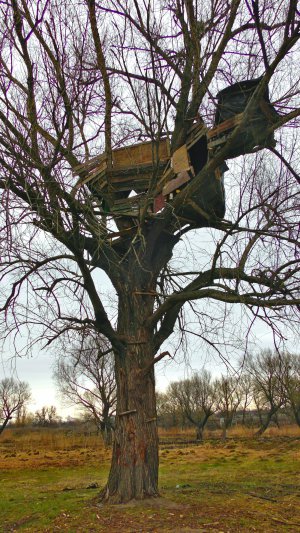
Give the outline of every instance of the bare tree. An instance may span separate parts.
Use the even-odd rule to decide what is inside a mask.
[[[215,410],[215,402],[216,398],[215,391],[215,385],[212,381],[211,375],[208,371],[204,370],[201,373],[195,374],[189,379],[171,383],[168,389],[169,394],[177,403],[184,417],[192,424],[196,427],[196,440],[203,441],[203,432],[208,420],[213,414]]]
[[[65,351],[63,357],[59,358],[54,374],[59,390],[64,398],[68,400],[71,404],[79,406],[84,412],[89,414],[96,424],[101,434],[106,445],[112,444],[112,432],[114,428],[114,424],[113,419],[115,414],[116,400],[116,383],[114,373],[114,363],[111,354],[101,356],[102,352],[109,349],[103,339],[95,338],[91,337],[79,348],[73,345]]]
[[[22,408],[26,407],[31,398],[31,394],[30,389],[28,383],[16,380],[12,378],[5,378],[0,381],[0,423],[1,421],[0,430],[0,434],[3,432],[9,421],[16,417]]]
[[[279,410],[286,403],[286,397],[284,387],[284,379],[286,363],[283,359],[280,354],[276,352],[272,353],[271,350],[265,350],[253,357],[249,358],[247,365],[249,372],[252,376],[254,393],[254,400],[260,413],[261,425],[256,435],[262,435],[268,427],[271,421],[274,420]],[[266,410],[266,415],[263,420],[262,410]]]
[[[60,420],[60,418],[58,414],[57,415],[57,410],[56,406],[50,405],[52,406],[44,406],[40,409],[36,411],[34,415],[34,419],[33,423],[38,426],[46,427],[49,426],[53,426],[57,424]]]
[[[253,400],[253,383],[252,376],[246,371],[244,369],[239,378],[239,387],[241,395],[241,403],[240,407],[242,410],[242,424],[244,425],[246,422],[246,415],[248,407],[250,406]]]
[[[220,379],[216,380],[216,410],[220,416],[220,424],[222,428],[222,438],[225,440],[227,437],[227,431],[231,426],[235,415],[241,403],[242,396],[240,387],[239,386],[239,379],[228,375],[226,376],[222,375]]]
[[[297,289],[299,230],[295,217],[299,178],[296,158],[299,90],[298,65],[299,14],[294,0],[273,3],[232,0],[158,2],[129,0],[71,2],[11,0],[0,4],[0,31],[1,53],[0,95],[1,281],[5,289],[1,295],[1,307],[5,315],[5,337],[15,336],[16,348],[20,349],[20,332],[29,329],[27,349],[37,340],[50,343],[69,330],[94,330],[106,337],[114,350],[117,391],[116,429],[111,469],[103,497],[115,502],[158,495],[158,444],[156,420],[154,365],[169,351],[162,345],[178,327],[181,335],[190,330],[211,347],[234,349],[234,321],[230,316],[233,306],[244,308],[245,327],[258,318],[272,328],[277,341],[288,328],[296,327],[300,301]],[[100,270],[106,273],[117,296],[117,309],[105,298]],[[225,216],[224,177],[226,161],[231,168],[227,175],[227,220]]]
[[[284,363],[283,374],[283,385],[286,396],[286,400],[287,404],[291,409],[296,422],[300,427],[300,356],[297,354],[285,353],[281,353],[281,359]]]
[[[156,392],[156,406],[158,423],[166,428],[183,426],[184,422],[183,416],[175,399],[175,402],[168,386],[166,393]]]

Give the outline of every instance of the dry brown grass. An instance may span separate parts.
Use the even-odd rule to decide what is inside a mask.
[[[86,434],[77,430],[66,430],[62,428],[18,428],[6,430],[0,437],[0,469],[43,468],[49,466],[53,467],[58,466],[78,466],[84,461],[90,464],[109,463],[111,450],[104,447],[101,437],[94,434]],[[164,454],[170,449],[179,447],[185,449],[195,441],[195,431],[191,428],[187,429],[175,428],[163,429],[159,428],[160,442],[160,453],[162,461],[171,457]],[[274,440],[300,438],[300,427],[293,425],[280,428],[272,427],[263,435],[264,440],[270,441],[270,445]],[[252,439],[256,429],[251,429],[240,426],[235,426],[228,433],[228,439],[226,447],[230,446],[230,442],[249,441],[249,446],[255,448],[260,446],[257,439]],[[221,442],[221,431],[217,430],[205,433],[203,445],[199,448],[193,448],[192,454],[202,455],[202,453],[210,455],[210,450],[215,448],[214,443]],[[179,456],[183,453],[179,448]]]
[[[100,437],[95,434],[91,434],[58,428],[19,428],[15,429],[10,429],[6,430],[1,439],[1,444],[13,444],[17,446],[20,451],[32,449],[32,451],[36,449],[59,450],[70,450],[78,448],[92,448],[99,445]]]
[[[195,440],[195,429],[191,428],[180,428],[174,427],[169,429],[159,428],[159,435],[162,439],[175,440],[181,439],[184,440]],[[285,425],[280,427],[272,426],[266,430],[263,436],[268,437],[300,437],[300,427],[295,424],[291,425]],[[253,438],[259,427],[247,427],[240,425],[236,425],[229,429],[227,433],[228,438]],[[222,436],[222,431],[218,429],[216,430],[205,430],[204,435],[204,439],[220,439]]]
[[[106,450],[100,436],[87,434],[87,435],[73,431],[66,431],[60,428],[45,428],[23,429],[19,428],[17,429],[8,429],[2,436],[0,440],[0,469],[42,468],[46,466],[76,466],[82,463],[83,460],[87,460],[91,464],[101,461],[107,461],[110,456],[110,450]]]

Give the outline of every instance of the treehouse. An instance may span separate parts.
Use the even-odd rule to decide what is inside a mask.
[[[100,204],[103,214],[112,215],[115,219],[127,217],[129,221],[128,225],[132,227],[132,219],[138,219],[142,211],[146,208],[147,218],[151,219],[168,204],[205,165],[209,157],[207,128],[200,122],[196,122],[188,133],[187,142],[171,155],[168,137],[161,139],[159,143],[145,142],[113,150],[111,168],[109,169],[106,155],[102,154],[84,163],[76,168],[79,179],[76,188],[86,185],[94,197]],[[180,210],[179,218],[184,223],[201,224],[209,218],[211,213],[219,217],[223,217],[225,209],[224,190],[222,179],[222,172],[226,165],[222,165],[216,172],[214,176],[206,179],[197,192]],[[150,201],[147,193],[152,191]],[[122,228],[126,227],[123,220]]]
[[[270,128],[278,116],[270,102],[267,88],[251,115],[251,119],[246,122],[238,136],[231,141],[229,137],[235,127],[241,124],[244,116],[244,111],[260,80],[238,82],[218,93],[214,128],[209,130],[200,121],[193,124],[187,135],[186,143],[171,155],[168,138],[163,138],[158,142],[144,142],[113,150],[110,166],[106,154],[95,157],[77,167],[76,172],[79,176],[76,188],[87,186],[104,214],[113,216],[120,231],[135,225],[142,213],[150,220],[158,216],[161,210],[174,199],[202,169],[205,165],[223,146],[229,140],[227,159],[251,152],[256,148],[274,146],[275,142],[273,132]],[[211,220],[223,218],[225,213],[225,198],[223,177],[227,167],[224,161],[212,174],[203,178],[196,192],[188,196],[176,210],[176,217],[182,225],[189,223],[197,227],[208,225]]]

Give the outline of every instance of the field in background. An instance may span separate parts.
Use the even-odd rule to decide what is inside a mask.
[[[161,499],[120,506],[100,506],[96,495],[105,483],[109,468],[110,452],[104,448],[99,436],[82,431],[58,428],[50,429],[8,429],[0,437],[0,524],[4,533],[19,531],[51,533],[57,531],[72,532],[158,532],[247,532],[300,531],[300,430],[297,426],[288,426],[281,429],[271,428],[261,439],[254,439],[252,431],[238,427],[231,429],[227,442],[222,442],[218,432],[208,433],[203,444],[194,444],[194,430],[182,431],[178,429],[160,430],[160,483]]]
[[[195,431],[192,427],[187,429],[173,428],[167,429],[159,428],[160,439],[162,442],[166,439],[177,441],[180,440],[195,440]],[[277,436],[296,437],[300,438],[300,427],[295,424],[293,425],[283,425],[280,427],[274,426],[270,426],[263,435],[263,437]],[[258,428],[258,427],[251,428],[240,425],[236,425],[228,430],[228,438],[253,438]],[[204,434],[204,440],[213,440],[221,438],[221,430],[206,430]]]

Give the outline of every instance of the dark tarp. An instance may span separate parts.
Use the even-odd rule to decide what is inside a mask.
[[[249,122],[243,130],[241,135],[234,141],[234,145],[229,149],[228,158],[236,157],[243,154],[251,152],[257,146],[261,147],[274,146],[275,142],[273,132],[267,134],[267,129],[272,123],[278,119],[278,115],[274,108],[270,103],[268,88],[266,88],[262,98],[255,109]],[[261,80],[261,78],[253,80],[248,80],[237,83],[224,89],[217,94],[217,110],[215,116],[215,126],[243,112],[248,104],[250,99]],[[228,135],[233,129],[219,135],[221,136]]]
[[[213,219],[222,219],[225,214],[225,201],[224,178],[224,173],[228,168],[225,163],[217,170],[221,177],[217,177],[214,174],[205,178],[197,190],[192,196],[191,199],[185,201],[178,213],[178,215],[193,222],[200,227],[208,225]]]

